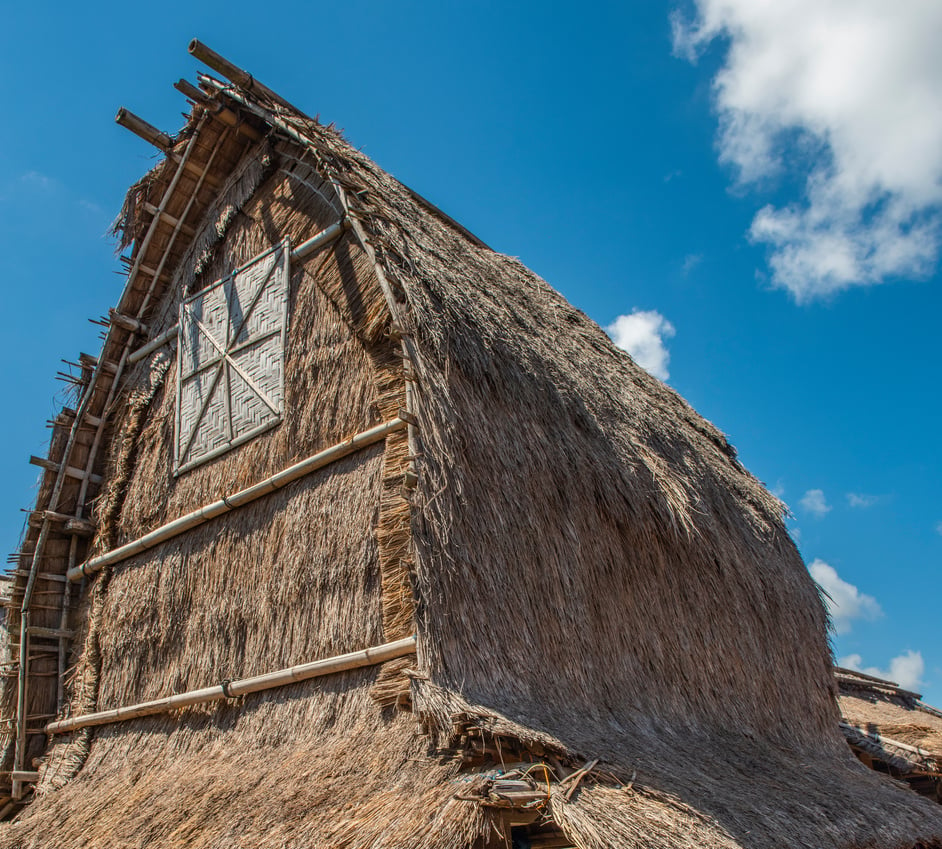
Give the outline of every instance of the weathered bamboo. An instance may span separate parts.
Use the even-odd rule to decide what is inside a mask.
[[[178,329],[178,325],[174,324],[172,327],[129,355],[128,360],[129,365],[137,362],[170,342],[177,337]]]
[[[111,323],[131,332],[143,335],[147,334],[148,330],[147,326],[133,317],[125,315],[112,308],[109,311],[109,319]]]
[[[266,86],[259,82],[247,72],[230,62],[194,37],[188,45],[188,52],[196,58],[229,80],[236,86],[247,92],[298,113],[304,114],[289,102]]]
[[[321,451],[254,485],[221,499],[172,521],[129,543],[88,561],[68,571],[67,576],[72,581],[77,581],[86,576],[90,576],[104,567],[121,561],[158,545],[208,521],[258,499],[306,475],[384,439],[389,434],[406,426],[405,420],[399,416],[391,420],[359,433],[347,440]]]
[[[362,224],[353,216],[349,200],[343,187],[334,174],[326,174],[333,186],[345,213],[344,220],[348,221],[361,246],[371,261],[375,275],[387,305],[393,324],[398,330],[401,353],[403,360],[403,374],[408,427],[407,436],[410,459],[408,470],[409,477],[417,481],[418,471],[414,460],[421,455],[421,448],[415,424],[415,388],[414,383],[415,371],[421,368],[418,352],[410,336],[405,330],[400,310],[391,286],[373,248],[372,243]]]
[[[184,78],[180,78],[177,82],[173,83],[173,87],[187,98],[193,102],[205,106],[212,102],[212,98],[192,83]]]
[[[198,123],[184,150],[182,156],[169,157],[178,164],[169,185],[163,195],[159,208],[164,209],[173,195],[180,180],[188,165],[196,168],[198,179],[202,180],[208,170],[209,162],[205,168],[200,168],[189,162],[206,116]],[[124,312],[124,303],[130,294],[144,258],[158,228],[159,218],[154,216],[143,239],[136,249],[136,258],[132,267],[128,274],[128,279],[123,293],[118,305],[118,310]],[[142,315],[149,299],[150,291],[138,311],[138,315]],[[152,282],[151,290],[156,283],[156,276]],[[198,191],[200,182],[193,191]]]
[[[235,112],[219,103],[186,79],[181,79],[174,83],[174,88],[180,92],[191,101],[202,106],[209,111],[218,119],[253,141],[258,141],[264,136],[245,121]]]
[[[30,615],[28,607],[29,598],[25,598],[21,609],[17,691],[17,734],[14,753],[14,771],[21,771],[24,761],[26,734],[26,714],[27,682],[29,666],[29,619]],[[12,795],[14,799],[20,799],[23,794],[22,782],[14,778],[12,782]],[[28,583],[26,596],[31,596],[31,589]],[[29,580],[35,580],[32,573]]]
[[[270,673],[208,687],[129,706],[93,713],[52,722],[46,725],[45,731],[50,734],[59,734],[85,727],[108,724],[166,712],[199,704],[247,695],[334,673],[378,664],[415,653],[416,649],[416,637],[411,637],[357,651],[290,667]]]
[[[290,258],[297,261],[302,260],[317,250],[330,244],[334,241],[350,226],[349,219],[345,218],[343,220],[331,225],[296,247],[290,254]]]
[[[885,745],[905,751],[916,755],[924,759],[929,759],[933,757],[929,752],[917,747],[884,736],[876,732],[868,730],[846,722],[840,722],[839,724],[842,729],[855,732],[881,745]]]
[[[114,121],[165,153],[173,147],[173,141],[172,137],[158,129],[146,121],[125,108],[120,107]]]

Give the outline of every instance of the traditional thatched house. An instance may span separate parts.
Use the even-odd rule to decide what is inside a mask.
[[[601,330],[517,261],[495,253],[444,214],[243,72],[194,43],[192,50],[232,83],[201,76],[186,128],[172,139],[124,112],[119,119],[165,150],[167,158],[130,191],[120,224],[130,273],[97,361],[87,361],[80,399],[57,419],[42,487],[11,592],[12,657],[6,684],[8,806],[0,847],[352,847],[907,847],[942,844],[942,809],[856,761],[841,734],[822,603],[781,521],[781,504],[741,467],[723,435],[613,346]]]
[[[837,668],[835,674],[839,689],[839,705],[842,716],[841,727],[848,742],[860,760],[872,768],[904,781],[917,792],[942,802],[942,712],[924,703],[920,694],[901,688],[898,684],[853,670]]]

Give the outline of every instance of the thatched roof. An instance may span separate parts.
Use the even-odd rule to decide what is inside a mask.
[[[123,365],[86,389],[79,415],[102,421],[101,453],[88,462],[103,478],[95,509],[96,533],[87,552],[57,538],[46,515],[29,538],[18,578],[22,593],[42,541],[45,572],[89,577],[72,614],[74,669],[58,716],[82,716],[416,635],[417,656],[245,696],[50,737],[26,734],[27,753],[41,757],[35,801],[0,832],[0,846],[164,846],[509,847],[512,836],[544,847],[909,847],[942,843],[942,810],[856,761],[841,735],[822,601],[782,523],[782,506],[740,465],[725,436],[612,344],[600,328],[516,260],[493,252],[326,127],[308,118],[239,70],[222,64],[233,85],[203,76],[191,117],[163,163],[132,189],[121,222],[132,272],[119,309],[147,328],[114,325],[98,362]],[[282,424],[186,473],[174,475],[174,354],[165,346],[129,363],[147,339],[170,339],[181,300],[288,237],[294,245],[339,222],[349,228],[328,249],[291,270]],[[398,414],[405,429],[246,506],[98,570],[96,557]],[[49,685],[31,684],[29,712],[56,708],[54,662]],[[40,510],[84,507],[49,484],[40,493]],[[33,604],[31,622],[53,628],[60,615]],[[60,466],[76,464],[70,443],[57,449]]]
[[[865,763],[905,781],[920,793],[942,801],[942,712],[923,702],[919,694],[901,688],[898,684],[849,669],[837,668],[835,673],[839,688],[839,705],[842,716],[842,730],[854,750]]]

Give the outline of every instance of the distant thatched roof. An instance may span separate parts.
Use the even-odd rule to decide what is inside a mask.
[[[843,719],[842,728],[848,741],[861,758],[870,765],[906,781],[921,793],[942,801],[939,780],[942,776],[942,712],[924,703],[919,694],[901,688],[898,684],[853,670],[838,668],[835,673],[839,688],[839,705]]]
[[[782,522],[782,505],[740,465],[724,435],[614,346],[599,327],[515,259],[497,254],[346,143],[335,131],[306,117],[230,65],[231,85],[204,76],[189,123],[164,162],[132,189],[121,220],[133,273],[121,307],[134,306],[145,339],[168,340],[182,299],[289,236],[292,246],[337,223],[350,228],[323,254],[292,271],[285,371],[285,420],[280,426],[186,474],[173,475],[173,354],[158,350],[129,369],[108,415],[93,558],[399,412],[409,430],[198,528],[91,575],[76,619],[75,669],[65,713],[83,715],[416,634],[417,657],[207,706],[57,736],[43,754],[36,802],[0,834],[0,846],[81,845],[416,847],[507,847],[512,835],[544,847],[905,847],[942,843],[942,810],[854,760],[841,735],[823,604]],[[98,362],[126,361],[135,344],[115,330]],[[152,287],[136,271],[167,263]],[[55,568],[77,567],[61,549]]]

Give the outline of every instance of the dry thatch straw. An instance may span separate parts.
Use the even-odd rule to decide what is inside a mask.
[[[861,760],[868,765],[902,780],[924,795],[942,802],[942,712],[923,703],[919,695],[902,689],[897,684],[845,669],[837,669],[836,674],[839,686],[839,705],[843,720],[842,728],[848,741]]]
[[[942,843],[942,810],[856,762],[840,734],[823,604],[782,522],[782,505],[742,468],[724,435],[612,345],[601,329],[517,261],[492,252],[325,127],[261,94],[250,78],[238,87],[201,79],[212,108],[196,106],[174,154],[131,190],[121,221],[133,262],[168,269],[142,314],[154,339],[174,324],[180,300],[288,237],[294,245],[345,216],[354,227],[328,250],[292,268],[283,424],[182,476],[172,474],[175,366],[160,373],[168,347],[125,372],[98,467],[106,476],[97,507],[98,533],[87,554],[104,552],[404,410],[415,426],[252,504],[151,549],[91,580],[71,623],[77,632],[69,709],[73,714],[122,706],[417,634],[418,657],[169,715],[143,718],[53,740],[45,751],[36,801],[0,833],[0,846],[145,846],[508,847],[512,827],[544,846],[907,847]],[[528,776],[523,807],[489,797],[488,783],[510,759],[545,764],[549,792]],[[196,173],[173,183],[185,148],[212,176],[187,214]],[[174,220],[184,215],[193,235],[176,243],[151,212],[162,204]],[[562,779],[590,759],[599,762],[568,790]],[[248,138],[221,118],[220,106],[254,129]],[[41,707],[51,698],[38,684],[30,690]],[[127,303],[144,302],[133,281]]]

